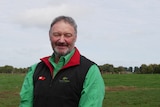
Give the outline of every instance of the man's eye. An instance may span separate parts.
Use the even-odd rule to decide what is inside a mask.
[[[65,33],[64,36],[67,37],[71,37],[73,35],[70,33]]]
[[[53,33],[53,36],[61,36],[61,34],[59,33]]]

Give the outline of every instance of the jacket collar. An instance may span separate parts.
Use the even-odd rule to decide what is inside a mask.
[[[67,64],[65,66],[64,65],[62,69],[63,69],[73,66],[81,64],[80,63],[80,54],[77,48],[75,46],[75,51],[73,55]],[[53,67],[51,63],[49,62],[49,58],[52,56],[46,56],[48,57],[44,57],[40,59],[41,61],[45,63],[48,68],[49,68],[50,72],[53,72]]]

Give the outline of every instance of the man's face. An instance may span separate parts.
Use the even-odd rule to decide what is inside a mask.
[[[49,34],[52,47],[56,55],[60,56],[58,57],[63,56],[67,54],[74,48],[77,36],[75,33],[75,31],[73,27],[68,23],[63,21],[58,21],[60,22],[55,23],[50,30]]]

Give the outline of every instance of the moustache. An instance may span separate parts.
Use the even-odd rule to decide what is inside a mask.
[[[68,46],[68,44],[66,43],[56,43],[57,46]]]

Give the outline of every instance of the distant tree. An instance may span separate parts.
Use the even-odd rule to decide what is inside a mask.
[[[147,72],[145,73],[149,74],[153,74],[155,70],[155,68],[156,66],[152,64],[151,63],[148,67]]]
[[[133,67],[129,67],[127,71],[132,72],[133,72]]]
[[[147,65],[146,64],[142,64],[140,68],[140,73],[144,74],[148,72]]]
[[[155,74],[160,73],[160,63],[159,65],[157,64],[151,64],[150,67],[151,65],[153,69],[153,73],[157,73]]]
[[[101,71],[104,73],[107,72],[114,72],[114,66],[110,64],[105,64],[101,66],[99,66]]]
[[[134,73],[138,73],[139,75],[140,71],[140,68],[136,66],[134,68]]]
[[[0,67],[0,72],[3,73],[12,73],[13,71],[13,66],[6,65],[2,67]]]
[[[8,65],[4,65],[6,66],[1,66],[0,69],[0,73],[26,73],[28,70],[28,68],[13,68],[15,67]]]
[[[124,68],[126,67],[121,66],[120,65],[117,69],[118,72],[125,72],[128,71]]]
[[[114,68],[114,73],[118,73],[119,72],[117,67]]]

